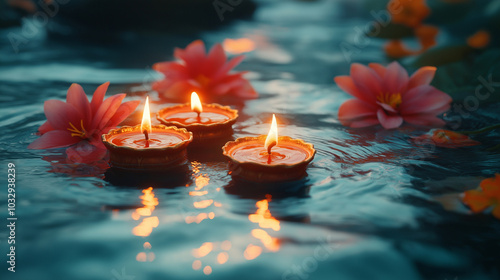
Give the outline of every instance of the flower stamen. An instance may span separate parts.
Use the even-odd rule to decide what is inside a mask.
[[[209,78],[206,76],[202,74],[201,74],[196,77],[196,81],[203,87],[209,86],[208,85],[210,82],[210,78]]]
[[[390,94],[392,93],[383,93],[378,96],[377,97],[377,101],[381,103],[386,104],[393,108],[394,109],[398,109],[402,102],[401,94],[400,93],[396,93]]]
[[[69,126],[70,124],[71,128],[67,128],[68,131],[72,132],[71,135],[73,137],[80,137],[84,139],[86,138],[86,133],[87,133],[85,129],[83,124],[83,120],[82,119],[80,124],[81,126],[81,130],[77,128],[70,122],[69,121]]]

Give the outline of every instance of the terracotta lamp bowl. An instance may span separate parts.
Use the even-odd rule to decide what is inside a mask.
[[[299,139],[293,139],[287,136],[282,136],[278,138],[279,145],[275,146],[271,151],[271,155],[269,155],[263,146],[267,136],[263,135],[258,137],[249,137],[239,138],[234,141],[228,142],[222,149],[224,154],[230,161],[230,171],[232,176],[239,176],[249,181],[262,182],[274,182],[296,180],[304,177],[308,165],[313,159],[316,152],[313,145],[305,142]]]

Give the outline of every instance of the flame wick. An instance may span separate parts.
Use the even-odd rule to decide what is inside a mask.
[[[142,121],[140,126],[141,130],[145,136],[146,144],[147,142],[146,147],[149,147],[149,134],[151,134],[151,121],[150,116],[149,101],[149,97],[147,97],[146,100],[144,108]]]
[[[145,146],[147,149],[149,146],[149,134],[147,130],[145,129],[143,132],[143,133],[145,136],[146,143]]]
[[[274,113],[273,116],[271,127],[268,134],[264,145],[267,152],[269,156],[268,162],[270,162],[271,150],[274,146],[278,145],[278,137],[277,124],[276,119]]]
[[[271,144],[269,144],[267,148],[267,152],[270,158],[271,154],[271,149],[276,145],[276,141],[272,141],[274,142],[271,142]]]

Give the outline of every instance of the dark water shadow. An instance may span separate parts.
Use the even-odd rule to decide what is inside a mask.
[[[152,187],[155,188],[174,188],[182,186],[183,187],[192,183],[192,179],[190,175],[190,171],[188,165],[184,165],[177,167],[162,171],[156,171],[152,172],[144,171],[144,172],[125,170],[114,168],[109,168],[104,175],[104,180],[117,187],[144,188]]]
[[[270,195],[274,199],[282,199],[291,197],[302,198],[309,197],[309,192],[312,185],[306,173],[306,175],[297,180],[280,182],[264,183],[256,183],[237,176],[232,176],[232,180],[224,187],[226,193],[242,198],[248,198],[258,200],[264,199]]]

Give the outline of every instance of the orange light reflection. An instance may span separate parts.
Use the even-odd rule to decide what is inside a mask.
[[[223,252],[219,253],[217,257],[217,261],[219,264],[223,264],[226,263],[229,257],[229,256],[227,252]]]
[[[197,249],[193,249],[192,253],[194,257],[199,258],[203,257],[209,254],[213,249],[213,243],[209,242],[204,242],[201,247]]]
[[[275,252],[279,250],[280,246],[279,240],[276,238],[271,237],[267,232],[261,229],[255,229],[250,233],[256,238],[260,240],[267,249],[273,252]]]
[[[209,207],[211,204],[212,206],[213,201],[214,200],[211,199],[207,200],[197,201],[193,202],[193,206],[196,208],[201,209]]]
[[[143,216],[145,217],[139,225],[133,228],[132,233],[137,236],[149,236],[151,233],[153,228],[157,227],[159,224],[159,220],[157,216],[148,217],[146,216],[151,216],[155,208],[159,203],[157,197],[156,199],[152,186],[147,189],[142,190],[143,195],[139,196],[142,200],[143,207],[137,208],[131,215],[133,220],[139,220]]]
[[[249,216],[249,220],[254,223],[258,223],[261,228],[270,228],[274,230],[275,231],[279,231],[280,229],[280,222],[272,216],[269,210],[268,209],[270,197],[266,199],[256,202],[256,207],[258,208],[255,214],[250,214]]]
[[[262,248],[260,246],[252,245],[254,244],[249,244],[245,250],[244,253],[244,257],[248,260],[252,260],[258,257],[262,252]]]
[[[233,54],[239,54],[253,51],[255,48],[255,44],[250,38],[230,39],[228,38],[223,41],[223,47],[226,52]]]

